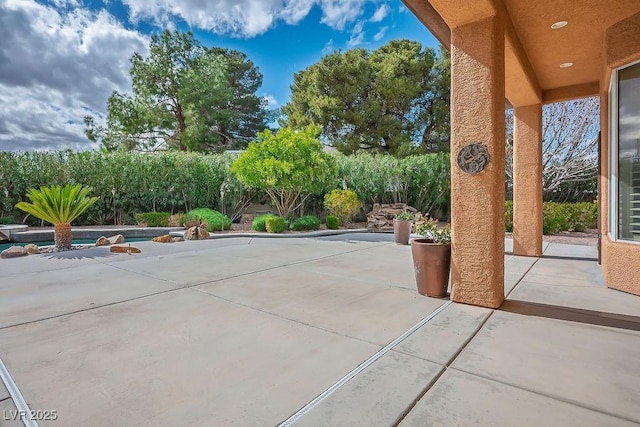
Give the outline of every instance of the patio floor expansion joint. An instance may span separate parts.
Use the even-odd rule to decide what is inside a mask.
[[[448,301],[441,305],[417,323],[359,365],[323,392],[284,421],[277,426],[280,427],[289,427],[311,410],[360,373],[370,366],[387,353],[431,320],[446,308],[454,302]]]
[[[33,419],[32,412],[29,407],[2,360],[0,358],[0,378],[10,395],[19,414],[25,414],[25,416],[22,420],[25,427],[38,427],[37,422]]]

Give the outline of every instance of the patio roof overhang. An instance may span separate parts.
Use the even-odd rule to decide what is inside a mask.
[[[640,0],[617,0],[612,2],[599,0],[576,0],[569,2],[559,2],[555,0],[470,0],[453,2],[449,0],[402,0],[406,5],[425,25],[445,47],[449,48],[451,43],[451,29],[495,15],[502,16],[505,24],[505,84],[506,98],[514,107],[553,102],[594,95],[598,95],[603,64],[605,29],[628,17],[640,12]],[[558,29],[551,29],[552,24],[566,20],[567,25]],[[573,63],[571,67],[561,68],[560,64]]]

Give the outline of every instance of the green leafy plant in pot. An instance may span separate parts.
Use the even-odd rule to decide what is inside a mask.
[[[410,235],[413,223],[415,217],[413,213],[408,211],[404,211],[395,215],[393,222],[394,238],[395,243],[398,244],[407,245],[409,242]]]
[[[447,291],[449,279],[451,262],[451,230],[449,225],[440,228],[436,219],[429,218],[416,224],[416,233],[422,237],[411,240],[411,247],[415,273],[417,287],[419,294],[431,297],[443,297],[447,295]]]

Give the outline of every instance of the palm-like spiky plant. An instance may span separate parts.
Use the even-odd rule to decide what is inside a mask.
[[[71,248],[72,240],[71,227],[70,223],[80,215],[99,199],[96,197],[87,197],[92,188],[83,188],[82,185],[67,185],[63,187],[55,184],[54,186],[42,187],[38,190],[33,188],[28,191],[27,196],[31,203],[23,202],[16,203],[16,207],[38,218],[51,223],[54,225],[54,235],[55,245],[57,250],[67,250]]]

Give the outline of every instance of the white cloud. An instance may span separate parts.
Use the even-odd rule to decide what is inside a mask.
[[[361,21],[356,24],[352,30],[350,38],[347,42],[347,46],[350,48],[353,48],[363,43],[365,34],[363,28],[363,22]]]
[[[330,39],[324,46],[322,50],[322,54],[325,55],[329,54],[329,53],[333,52],[334,48],[333,39]]]
[[[390,10],[389,6],[386,4],[381,4],[383,5],[379,6],[373,15],[370,20],[372,22],[380,22],[389,14]]]
[[[125,5],[129,7],[130,19],[134,22],[148,18],[164,28],[177,17],[182,19],[192,26],[218,33],[246,37],[252,37],[263,33],[275,25],[277,21],[282,20],[289,24],[296,24],[306,17],[315,5],[322,10],[321,22],[336,30],[344,30],[347,24],[353,22],[363,14],[365,3],[380,0],[219,0],[215,1],[197,0],[122,0]]]
[[[267,104],[267,108],[271,109],[275,108],[278,105],[278,101],[277,100],[274,96],[269,94],[266,94],[262,97],[266,100]]]
[[[107,99],[113,90],[130,91],[129,59],[134,52],[146,53],[148,42],[146,38],[135,32],[124,29],[112,16],[105,12],[94,14],[82,9],[74,9],[63,12],[31,1],[19,0],[5,0],[0,5],[0,77],[0,151],[62,148],[87,149],[93,147],[83,134],[83,115],[105,112]]]
[[[388,26],[384,26],[375,34],[373,39],[376,41],[378,41],[382,39],[386,33],[387,29],[388,31]]]

